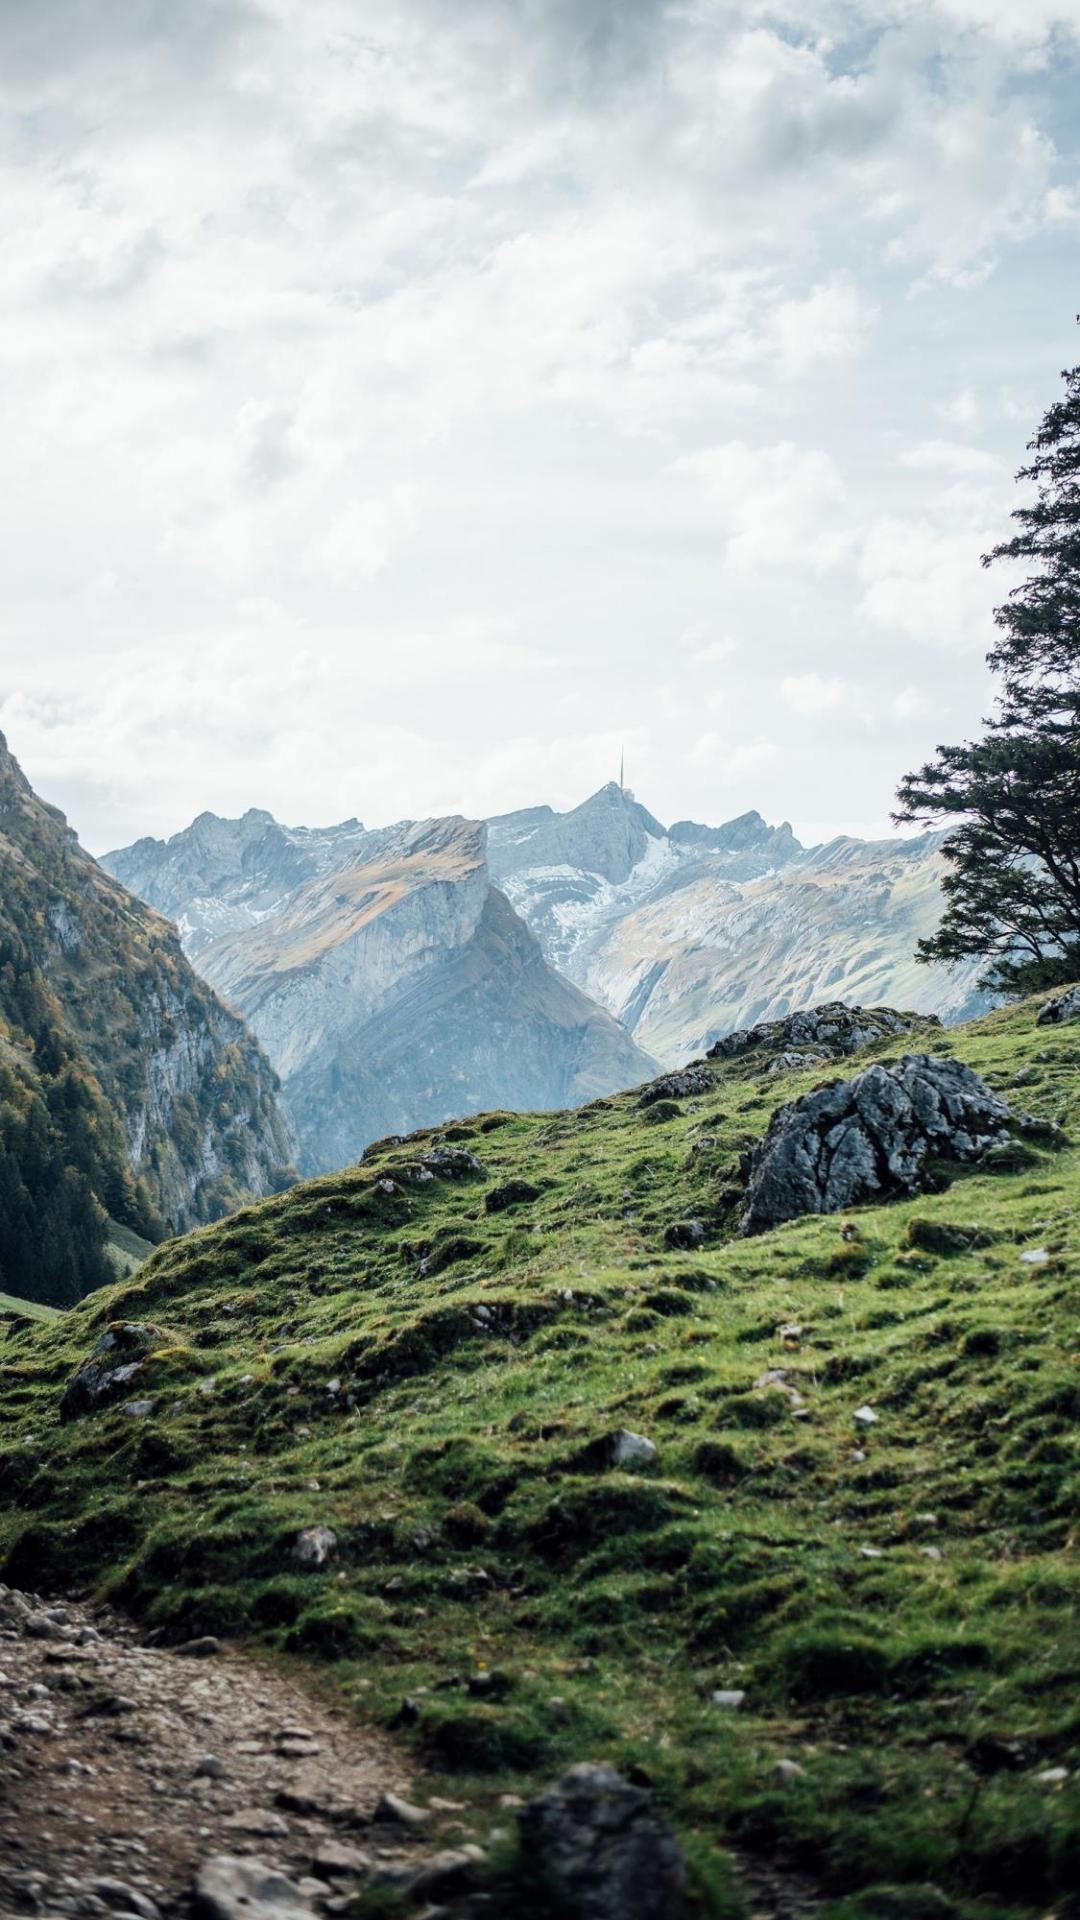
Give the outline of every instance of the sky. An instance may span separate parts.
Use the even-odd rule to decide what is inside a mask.
[[[1078,352],[1080,0],[241,0],[5,0],[0,10],[0,725],[38,790],[62,807],[94,852],[256,804],[295,824],[574,804],[619,771],[658,817],[722,821],[752,806],[810,839],[884,831],[899,775],[978,726],[992,694],[982,659],[1009,579],[979,556],[1006,533],[1025,445]]]

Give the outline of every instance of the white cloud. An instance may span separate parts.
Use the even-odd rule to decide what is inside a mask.
[[[731,739],[714,731],[706,731],[691,743],[687,756],[690,766],[706,771],[717,786],[728,787],[748,775],[757,773],[774,764],[779,752],[778,743],[763,735],[732,743]]]
[[[995,456],[984,449],[966,444],[936,439],[931,439],[908,447],[901,455],[902,465],[915,470],[944,473],[959,476],[1000,473],[1002,464]]]
[[[336,513],[326,528],[304,555],[304,570],[322,574],[336,583],[369,581],[386,568],[418,524],[418,496],[415,488],[398,484],[385,499],[351,499]]]
[[[777,309],[774,322],[776,343],[784,373],[790,377],[799,377],[823,361],[849,362],[862,352],[879,317],[878,307],[867,299],[848,272],[839,272],[813,288],[807,297],[784,300]]]
[[[845,490],[838,469],[828,453],[800,448],[788,441],[757,448],[735,440],[688,455],[675,462],[671,471],[697,481],[726,545],[726,561],[734,570],[746,572],[778,565],[804,566],[820,574],[836,566],[851,549],[852,531],[846,520]]]
[[[977,539],[968,528],[951,529],[930,521],[885,517],[872,524],[864,545],[859,568],[865,586],[860,604],[862,612],[876,623],[930,645],[976,653],[989,644],[992,635],[991,612],[996,597],[979,562],[979,553],[991,543],[989,532]]]
[[[826,677],[812,671],[803,674],[783,677],[780,686],[781,696],[787,706],[800,715],[810,717],[817,716],[850,704],[854,692],[845,680],[836,676]]]
[[[974,388],[967,386],[958,390],[950,399],[939,406],[938,411],[947,424],[960,428],[974,426],[979,416],[979,403]]]

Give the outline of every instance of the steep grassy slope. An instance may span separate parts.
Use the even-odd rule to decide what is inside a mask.
[[[48,1328],[5,1331],[1,1348],[0,1534],[9,1578],[48,1587],[80,1580],[103,1587],[173,1637],[210,1629],[252,1638],[323,1666],[359,1711],[400,1727],[425,1761],[475,1803],[481,1836],[501,1794],[572,1759],[604,1756],[645,1769],[703,1860],[713,1848],[807,1877],[831,1917],[1055,1913],[1078,1872],[1075,1771],[1080,1731],[1075,1558],[1076,1282],[1080,1249],[1080,1150],[1019,1150],[1010,1171],[971,1174],[931,1198],[803,1222],[750,1241],[724,1240],[735,1154],[813,1074],[767,1077],[752,1056],[724,1067],[711,1095],[642,1109],[631,1093],[558,1117],[493,1115],[447,1129],[444,1140],[479,1157],[483,1172],[422,1167],[432,1135],[371,1149],[360,1167],[310,1184],[160,1250],[134,1278]],[[1038,1030],[1031,1004],[937,1038],[1026,1108],[1080,1130],[1080,1026]],[[62,1385],[109,1321],[149,1322],[151,1354],[133,1392],[154,1402],[146,1418],[113,1408],[60,1427]],[[593,1443],[620,1427],[651,1437],[659,1459],[636,1472],[602,1466]],[[305,1572],[292,1556],[298,1531],[331,1527],[338,1543],[326,1566]],[[670,1249],[666,1231],[691,1215],[717,1222],[717,1235],[691,1253]],[[741,1894],[718,1866],[703,1903],[739,1913]],[[717,1703],[715,1691],[745,1691],[741,1707]],[[803,1770],[779,1784],[779,1760]]]
[[[275,1076],[244,1025],[196,975],[184,957],[174,929],[110,878],[80,846],[63,816],[34,793],[0,735],[0,1283],[16,1294],[65,1306],[112,1276],[116,1262],[107,1244],[107,1215],[135,1235],[154,1237],[217,1217],[231,1206],[280,1187],[290,1176],[290,1141],[275,1101]]]

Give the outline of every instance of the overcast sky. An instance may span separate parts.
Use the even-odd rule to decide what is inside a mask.
[[[40,791],[61,805],[94,851],[185,825],[197,811],[267,806],[292,823],[573,804],[627,763],[627,781],[658,815],[718,821],[753,805],[809,836],[883,829],[897,777],[985,710],[989,613],[1006,586],[978,557],[1005,530],[1023,446],[1079,349],[1078,0],[233,0],[4,0],[0,10],[0,486],[0,725]]]

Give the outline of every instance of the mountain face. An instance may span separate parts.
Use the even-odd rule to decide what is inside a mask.
[[[154,1238],[216,1219],[243,1202],[277,1190],[291,1178],[291,1141],[277,1102],[274,1072],[241,1022],[193,972],[169,923],[135,899],[83,851],[61,813],[37,798],[0,735],[0,1287],[18,1296],[66,1304],[113,1274],[105,1252],[106,1213],[124,1230]]]
[[[546,962],[540,943],[491,883],[485,824],[456,817],[365,831],[355,820],[324,830],[284,828],[263,812],[250,812],[235,822],[205,815],[166,843],[144,840],[105,858],[112,873],[178,922],[188,951],[204,976],[246,1017],[280,1073],[308,1172],[348,1165],[375,1138],[484,1108],[572,1106],[647,1078],[655,1066],[612,1018]],[[617,817],[601,856],[614,872],[632,871],[637,822]]]
[[[843,837],[811,850],[801,846],[787,823],[773,828],[755,811],[714,829],[683,820],[667,830],[614,783],[567,815],[534,808],[492,820],[489,859],[498,883],[536,934],[549,960],[622,1021],[646,1051],[674,1066],[727,1032],[830,999],[895,1004],[956,1019],[979,1010],[975,962],[954,972],[915,964],[914,945],[941,917],[942,835],[873,843]]]

